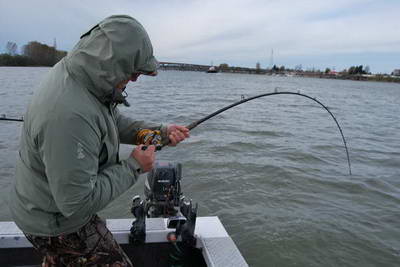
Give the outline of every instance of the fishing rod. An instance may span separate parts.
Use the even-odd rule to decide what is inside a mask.
[[[4,116],[2,117],[0,117],[0,120],[5,121],[21,121],[22,123],[23,119],[9,118],[8,118]]]
[[[348,150],[347,143],[342,130],[337,120],[331,111],[325,105],[315,98],[299,92],[281,91],[282,92],[274,91],[276,92],[266,93],[247,98],[242,97],[242,100],[239,101],[227,106],[220,109],[186,126],[190,131],[202,123],[212,118],[221,113],[234,107],[242,104],[252,100],[264,97],[276,95],[295,95],[307,98],[317,103],[321,106],[328,112],[335,122],[340,132],[344,145],[346,153],[349,171],[349,174],[352,175],[351,168],[351,164]],[[4,116],[0,118],[0,120],[7,121],[23,121],[23,119],[8,118]],[[156,134],[150,133],[152,135],[151,138],[152,140]],[[159,145],[158,150],[167,144],[163,145]],[[147,147],[147,146],[141,147],[144,151]],[[161,142],[162,141],[156,141]]]
[[[347,144],[342,129],[339,124],[337,120],[331,111],[325,105],[315,98],[299,92],[294,92],[284,91],[280,92],[276,91],[275,92],[267,93],[262,94],[247,98],[242,97],[242,100],[239,101],[218,110],[186,126],[190,131],[202,123],[212,118],[221,113],[234,107],[255,99],[269,96],[278,95],[295,95],[307,98],[317,103],[325,109],[331,116],[335,122],[341,134],[345,149],[346,152],[349,171],[349,174],[352,176],[350,159]]]

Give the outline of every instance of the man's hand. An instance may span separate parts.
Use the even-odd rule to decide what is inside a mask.
[[[150,171],[153,167],[155,160],[155,146],[153,145],[148,146],[146,150],[142,150],[143,145],[139,145],[132,151],[131,156],[132,157],[136,159],[136,160],[139,164],[141,168],[142,172],[146,172]]]
[[[168,124],[167,133],[168,136],[170,141],[169,146],[175,146],[180,142],[184,140],[190,136],[189,131],[185,126],[181,126],[173,124],[169,125]]]

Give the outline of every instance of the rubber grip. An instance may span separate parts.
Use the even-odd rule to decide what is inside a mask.
[[[162,146],[157,145],[155,150],[158,151],[160,151],[162,148]],[[148,146],[142,146],[141,149],[142,150],[144,151],[147,150]]]

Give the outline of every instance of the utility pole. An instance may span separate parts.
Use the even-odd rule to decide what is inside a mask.
[[[274,63],[273,58],[273,49],[271,49],[270,62],[270,69],[272,69]]]

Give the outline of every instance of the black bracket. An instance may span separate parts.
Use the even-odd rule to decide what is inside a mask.
[[[194,235],[196,222],[198,205],[196,205],[193,209],[191,200],[188,204],[184,203],[181,206],[181,211],[183,216],[186,217],[186,222],[183,224],[179,223],[176,228],[176,232],[177,236],[181,235],[182,241],[182,242],[190,246],[195,247],[196,243],[196,239]]]
[[[129,241],[130,244],[144,244],[146,236],[145,211],[143,203],[139,203],[141,204],[135,206],[135,204],[131,209],[131,213],[137,218],[133,221],[132,226],[130,230]]]

